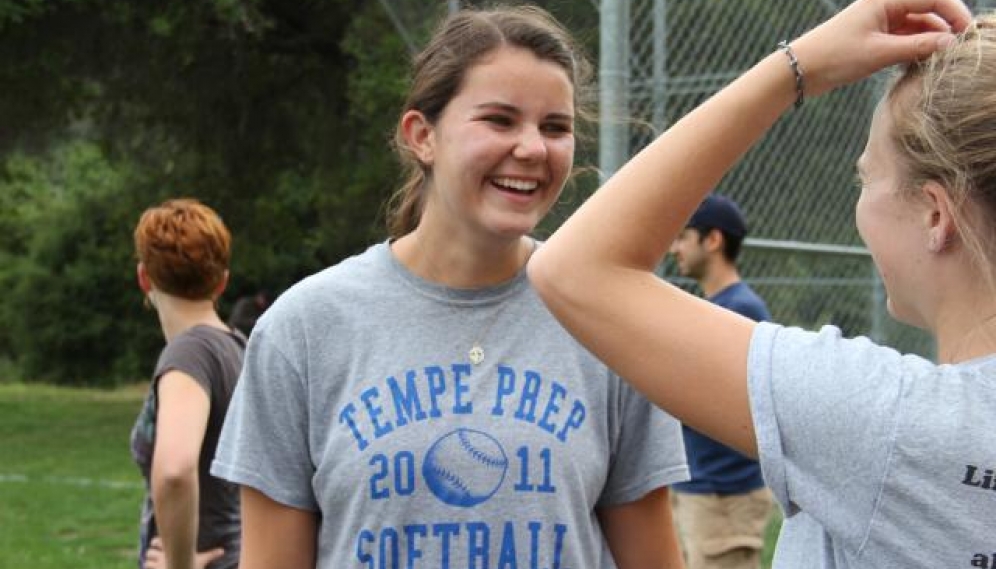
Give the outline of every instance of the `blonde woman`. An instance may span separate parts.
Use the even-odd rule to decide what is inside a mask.
[[[764,475],[787,516],[778,543],[775,567],[870,568],[992,567],[996,408],[996,237],[996,18],[976,18],[957,0],[858,0],[827,22],[778,50],[678,123],[624,167],[567,222],[534,257],[528,270],[537,290],[566,327],[656,403],[702,432],[760,460]],[[855,214],[858,230],[884,280],[893,317],[932,332],[938,344],[938,363],[857,339],[846,339],[832,326],[811,332],[751,321],[686,294],[655,277],[652,271],[699,201],[792,104],[864,77],[892,63],[906,65],[874,112],[867,144],[856,166],[862,187]]]

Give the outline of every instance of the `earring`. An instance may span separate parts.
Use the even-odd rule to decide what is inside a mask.
[[[942,239],[935,235],[931,235],[928,241],[928,246],[929,250],[933,253],[938,253],[944,251],[948,246],[951,242],[950,237],[946,237]]]

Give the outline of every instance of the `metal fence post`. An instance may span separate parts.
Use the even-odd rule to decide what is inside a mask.
[[[612,0],[602,0],[600,14],[599,96],[600,100],[599,145],[599,167],[603,181],[612,175],[625,162],[628,149],[628,128],[624,118],[628,116],[628,100],[627,96],[629,71],[628,64],[629,25],[628,20],[628,1]]]
[[[654,0],[653,9],[653,67],[652,71],[653,91],[653,125],[658,133],[663,132],[666,128],[667,62],[667,43],[666,0]]]

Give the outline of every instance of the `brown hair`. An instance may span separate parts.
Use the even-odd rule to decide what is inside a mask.
[[[585,120],[591,113],[586,109],[592,73],[590,65],[575,45],[570,35],[549,13],[536,6],[500,7],[485,10],[465,9],[445,19],[434,33],[428,45],[414,58],[411,87],[402,111],[418,110],[434,125],[448,103],[458,92],[467,70],[492,51],[503,46],[512,46],[529,50],[538,58],[552,62],[564,69],[575,89],[575,116]],[[404,171],[405,180],[387,204],[387,223],[390,237],[400,237],[414,230],[421,217],[424,189],[432,171],[416,158],[403,139],[399,121],[394,144]]]
[[[218,285],[223,281],[230,260],[230,233],[221,219],[212,209],[193,199],[173,199],[146,210],[142,215],[134,231],[135,254],[145,268],[154,285],[163,292],[190,300],[211,300]]]
[[[920,188],[926,181],[936,181],[946,188],[954,206],[954,218],[961,240],[992,286],[996,281],[996,275],[991,268],[996,262],[996,13],[979,17],[958,39],[956,43],[936,53],[929,59],[909,65],[894,82],[887,96],[893,122],[892,143],[899,154],[905,177],[903,186],[908,190]]]

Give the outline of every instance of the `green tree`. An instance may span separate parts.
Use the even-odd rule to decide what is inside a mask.
[[[5,323],[3,344],[26,377],[75,384],[111,385],[122,376],[136,377],[139,361],[145,359],[159,333],[148,314],[141,314],[141,296],[135,285],[135,264],[130,248],[134,198],[128,189],[133,173],[110,163],[96,145],[79,142],[59,146],[43,158],[9,157],[0,188],[0,203],[15,202],[16,220],[5,216],[3,223],[13,230],[4,246],[0,283],[6,292],[0,315]]]
[[[394,169],[387,146],[392,112],[403,82],[392,74],[405,55],[375,3],[347,0],[297,3],[226,0],[145,4],[114,0],[78,0],[71,2],[0,2],[0,121],[1,125],[0,218],[0,278],[9,292],[0,302],[0,356],[15,361],[26,378],[70,382],[110,383],[144,376],[159,342],[153,318],[141,312],[134,286],[131,230],[143,208],[172,196],[194,196],[220,211],[234,235],[231,285],[221,304],[223,313],[234,296],[262,287],[278,292],[298,279],[355,252],[382,234],[377,225],[378,206],[394,183]],[[363,66],[393,63],[374,70]]]

